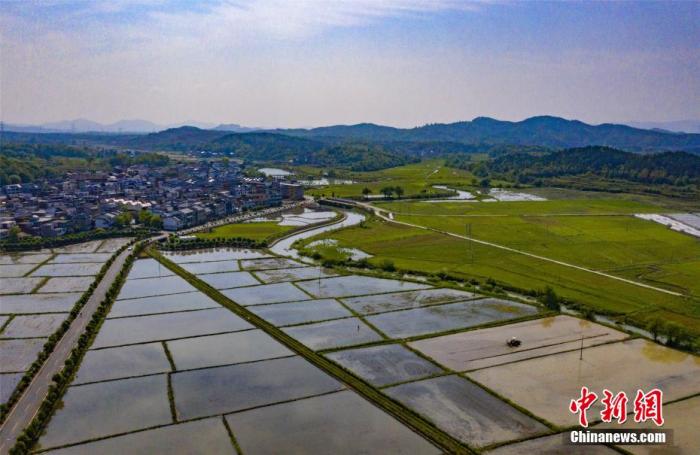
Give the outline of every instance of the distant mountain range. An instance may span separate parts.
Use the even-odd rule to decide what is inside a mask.
[[[670,132],[691,133],[700,133],[700,120],[680,120],[682,121],[660,122],[626,122],[627,125],[637,128],[661,130]]]
[[[448,152],[468,152],[472,149],[511,145],[520,146],[536,146],[557,149],[594,145],[611,147],[637,152],[673,150],[682,150],[700,154],[700,134],[679,133],[656,129],[641,129],[625,125],[611,124],[592,125],[579,121],[550,116],[537,116],[517,122],[502,121],[486,117],[479,117],[473,120],[446,124],[429,124],[424,126],[405,129],[366,123],[354,125],[339,125],[307,129],[288,129],[260,130],[235,124],[210,125],[203,129],[191,125],[160,130],[158,125],[142,120],[123,121],[108,125],[103,125],[85,120],[79,120],[41,125],[41,131],[17,130],[11,125],[5,125],[5,131],[36,132],[77,132],[88,131],[106,133],[152,133],[113,139],[108,142],[134,147],[182,150],[197,148],[219,148],[221,144],[211,143],[229,134],[274,134],[266,137],[264,142],[269,146],[273,137],[286,146],[291,144],[289,136],[310,140],[310,148],[348,143],[380,143],[386,148],[410,150],[420,154],[431,151]],[[253,138],[246,138],[252,144],[258,142]],[[241,137],[234,140],[240,145]]]
[[[163,125],[140,119],[122,120],[108,124],[103,124],[85,119],[75,119],[71,120],[45,123],[40,125],[31,125],[9,124],[4,125],[5,130],[10,131],[30,133],[112,133],[117,134],[142,133],[149,133],[161,131],[171,128],[186,126],[193,126],[204,129],[209,129],[218,128],[229,131],[237,131],[235,128],[251,131],[254,129],[242,127],[234,124],[217,126],[213,123],[209,123],[193,121],[184,122],[176,124]]]
[[[429,141],[495,145],[501,144],[542,146],[552,148],[566,148],[593,145],[608,146],[631,151],[684,150],[700,152],[700,134],[673,133],[664,131],[639,129],[624,125],[611,124],[591,125],[578,121],[549,116],[537,116],[518,122],[502,121],[486,117],[480,117],[473,120],[448,124],[431,124],[409,129],[402,129],[372,124],[366,124],[333,126],[309,129],[275,130],[283,134],[320,139],[339,137],[347,139],[373,141],[410,141],[414,142]]]

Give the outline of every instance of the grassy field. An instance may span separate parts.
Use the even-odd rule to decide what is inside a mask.
[[[295,228],[295,226],[279,226],[277,221],[267,221],[263,222],[237,223],[224,225],[213,229],[211,232],[197,233],[195,235],[200,238],[206,239],[215,238],[235,238],[240,237],[259,241],[268,239],[274,236],[278,236]]]
[[[413,196],[427,194],[445,193],[445,191],[432,188],[433,185],[443,185],[463,189],[472,188],[478,180],[475,176],[468,171],[445,167],[443,160],[427,160],[419,163],[372,172],[352,173],[343,174],[343,178],[350,179],[358,182],[350,185],[334,185],[306,190],[312,196],[361,197],[364,187],[371,189],[373,195],[378,195],[384,186],[401,186],[405,192],[405,196]],[[500,182],[494,181],[493,184],[504,184],[507,182]]]

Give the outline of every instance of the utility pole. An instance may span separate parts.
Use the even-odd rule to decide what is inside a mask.
[[[583,342],[584,338],[583,331],[582,330],[581,334],[580,355],[580,356],[579,360],[583,360]]]

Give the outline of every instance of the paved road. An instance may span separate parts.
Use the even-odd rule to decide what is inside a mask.
[[[355,204],[373,211],[379,217],[389,222],[435,232],[453,237],[472,241],[481,244],[523,255],[577,270],[590,273],[636,286],[683,298],[684,294],[653,286],[642,283],[603,272],[587,268],[562,261],[538,255],[499,244],[478,239],[438,229],[407,222],[401,221],[394,219],[393,213],[385,209],[379,208],[369,204],[358,202]]]
[[[60,371],[87,325],[122,268],[127,257],[132,252],[126,249],[115,260],[107,271],[90,298],[83,308],[81,315],[76,318],[43,365],[25,392],[9,414],[0,430],[0,454],[4,455],[8,453],[21,433],[29,424],[38,410],[46,395],[54,374]]]

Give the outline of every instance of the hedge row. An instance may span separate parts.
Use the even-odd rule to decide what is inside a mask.
[[[103,266],[88,289],[84,292],[80,298],[74,305],[65,321],[59,327],[48,339],[35,360],[20,380],[15,389],[6,402],[0,406],[0,425],[4,422],[12,408],[20,398],[33,379],[36,374],[54,349],[56,345],[68,329],[73,320],[77,317],[85,304],[91,296],[100,281],[117,256],[125,249],[135,242],[133,241],[118,250]]]
[[[119,237],[131,237],[144,238],[155,234],[159,231],[148,229],[126,229],[118,230],[114,229],[106,230],[99,229],[88,231],[56,237],[41,237],[35,236],[27,237],[23,237],[15,241],[7,240],[0,241],[0,251],[12,252],[32,250],[46,248],[54,248],[88,241]]]
[[[143,249],[144,243],[139,243],[128,257],[123,267],[94,314],[85,331],[79,338],[77,347],[73,348],[70,356],[66,361],[62,370],[54,375],[46,396],[33,420],[18,438],[15,445],[10,451],[10,455],[21,455],[28,454],[37,442],[50,419],[55,409],[59,404],[62,397],[79,367],[82,359],[92,342],[127,276],[131,264]]]

